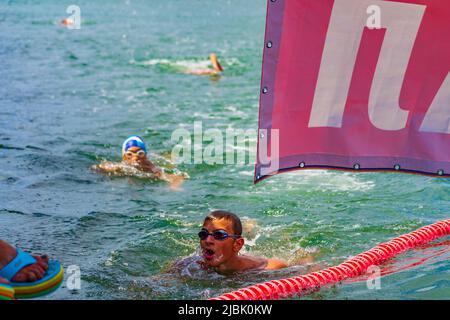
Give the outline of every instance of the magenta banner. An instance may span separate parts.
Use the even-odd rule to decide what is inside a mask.
[[[397,171],[450,177],[450,1],[436,0],[268,0],[265,42],[262,71],[259,121],[258,154],[255,170],[255,181],[280,172],[297,169],[324,168],[364,171]]]

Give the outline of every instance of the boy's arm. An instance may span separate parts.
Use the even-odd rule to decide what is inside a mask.
[[[184,181],[184,177],[182,176],[177,175],[173,174],[164,174],[164,180],[166,180],[169,184],[171,189],[174,190],[181,190],[181,186]]]
[[[266,270],[271,270],[280,269],[288,267],[287,263],[284,262],[284,261],[276,259],[268,259],[267,261],[267,265],[265,269]]]
[[[151,172],[157,177],[168,182],[172,190],[180,190],[180,188],[185,178],[182,176],[174,174],[165,173],[163,169],[160,168],[155,165],[150,161],[148,161]]]
[[[157,166],[151,161],[149,159],[145,159],[139,163],[143,171],[149,172],[153,174],[157,177],[161,179],[163,176],[163,170]]]
[[[91,169],[95,171],[104,173],[115,174],[120,173],[122,169],[118,164],[111,162],[104,161],[106,162],[101,162],[100,164],[92,166]]]

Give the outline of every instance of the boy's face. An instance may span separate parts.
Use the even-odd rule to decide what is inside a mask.
[[[143,161],[146,160],[146,155],[145,151],[138,147],[130,147],[123,155],[123,160],[129,164],[133,165],[134,164],[139,164]]]
[[[211,234],[206,239],[200,240],[200,244],[202,251],[205,265],[212,267],[217,267],[237,255],[243,245],[243,239],[241,238],[236,239],[229,237],[224,240],[217,240]],[[232,222],[226,219],[215,219],[205,221],[202,229],[206,230],[209,233],[213,233],[218,230],[226,231],[229,235],[233,235]]]

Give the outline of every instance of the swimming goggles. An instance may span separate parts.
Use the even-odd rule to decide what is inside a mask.
[[[140,150],[136,152],[128,151],[125,152],[125,153],[127,157],[131,157],[136,154],[137,156],[142,158],[142,156],[143,158],[146,154],[144,150]]]
[[[202,240],[206,240],[209,235],[213,236],[215,240],[219,240],[222,241],[228,238],[229,237],[236,239],[240,238],[241,237],[240,235],[236,235],[228,234],[226,231],[222,230],[217,230],[212,233],[209,233],[207,230],[203,229],[198,233],[199,238]]]

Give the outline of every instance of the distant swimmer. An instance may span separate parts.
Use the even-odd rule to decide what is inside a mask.
[[[250,270],[271,270],[284,268],[288,266],[284,261],[276,259],[269,259],[242,254],[238,254],[244,245],[244,239],[242,235],[242,225],[240,219],[233,213],[225,211],[218,210],[210,212],[204,220],[202,229],[198,234],[203,257],[202,265],[206,268],[210,268],[220,274],[225,275]]]
[[[75,21],[69,18],[65,18],[67,19],[64,19],[60,21],[61,25],[66,26],[66,27],[69,26],[73,26],[75,25]]]
[[[198,75],[212,75],[210,76],[219,75],[222,71],[223,73],[223,69],[221,65],[218,60],[217,56],[215,53],[211,53],[210,56],[210,60],[213,67],[213,69],[194,69],[185,71],[185,73],[189,74]]]
[[[173,189],[177,189],[182,183],[187,175],[185,174],[182,175],[166,173],[163,169],[157,166],[147,158],[147,153],[148,154],[146,145],[141,137],[134,135],[125,140],[122,146],[122,162],[119,163],[115,162],[104,161],[98,165],[93,165],[92,170],[110,175],[127,176],[136,176],[152,178],[167,181]]]

